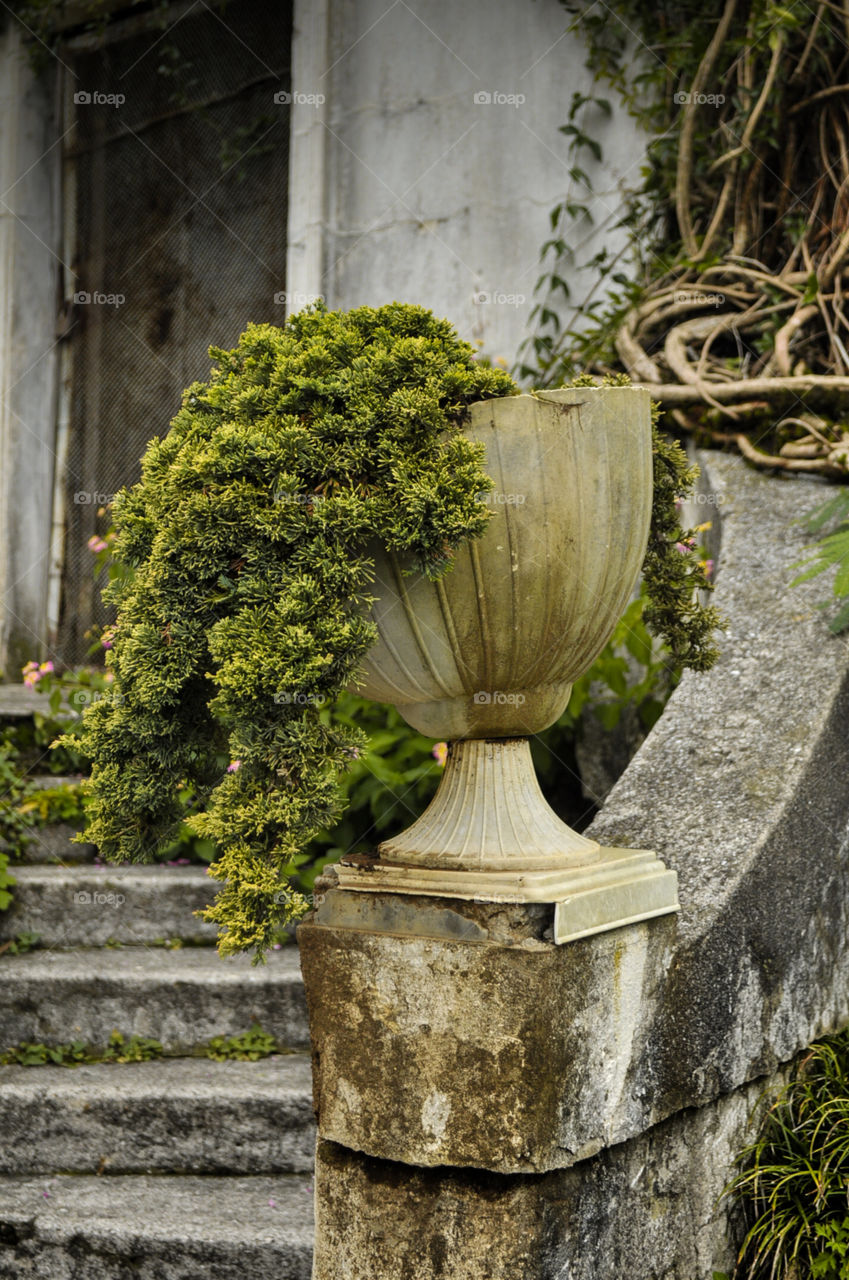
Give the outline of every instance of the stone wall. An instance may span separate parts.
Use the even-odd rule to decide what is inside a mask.
[[[300,938],[311,1017],[319,1133],[317,1279],[434,1280],[706,1280],[733,1261],[734,1230],[719,1199],[755,1099],[814,1038],[849,1021],[849,949],[847,945],[849,716],[846,640],[830,636],[816,605],[828,591],[824,581],[789,588],[808,538],[798,520],[828,497],[828,487],[757,475],[738,458],[708,456],[703,508],[721,512],[722,540],[716,599],[727,620],[720,662],[704,676],[688,673],[588,832],[603,844],[655,849],[679,874],[680,913],[555,948],[546,910],[431,899],[427,912],[408,899],[409,918],[375,894],[356,920],[339,891],[331,892]]]
[[[568,30],[572,20],[558,0],[504,0],[495,6],[485,0],[430,0],[426,7],[372,0],[304,0],[296,5],[293,68],[293,142],[290,188],[288,284],[294,310],[317,293],[339,308],[412,300],[450,318],[464,337],[481,341],[487,355],[512,363],[527,332],[542,243],[551,235],[549,212],[559,201],[583,199],[587,189],[569,176],[568,138],[558,129],[567,122],[573,92],[592,90],[580,36]],[[616,225],[622,184],[636,186],[645,154],[634,123],[612,95],[613,114],[608,120],[597,107],[578,117],[604,147],[601,164],[586,149],[579,157],[597,192],[590,201],[594,224],[582,223],[570,235],[579,260],[586,262],[604,246],[614,255],[626,242]],[[567,264],[562,267],[577,303],[596,281],[597,271],[577,273]]]

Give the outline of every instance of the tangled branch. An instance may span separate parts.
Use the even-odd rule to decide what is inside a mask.
[[[653,74],[653,107],[636,108],[623,53],[611,53],[608,36],[585,11],[581,24],[590,43],[590,66],[619,87],[632,109],[655,134],[646,187],[632,199],[632,226],[643,208],[640,232],[634,236],[643,254],[643,276],[624,305],[612,306],[605,318],[593,313],[592,341],[574,324],[547,347],[547,366],[607,372],[620,368],[648,386],[681,428],[708,439],[736,445],[755,465],[847,478],[846,406],[849,401],[849,74],[849,0],[824,0],[814,12],[799,0],[724,0],[706,17],[703,5],[661,3],[650,12],[634,0],[620,0],[616,10],[654,46],[663,47],[665,69]]]

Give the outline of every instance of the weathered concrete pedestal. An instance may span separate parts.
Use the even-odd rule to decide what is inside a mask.
[[[498,904],[333,890],[299,933],[316,1068],[314,1085],[322,1138],[373,1156],[424,1166],[468,1166],[502,1172],[541,1172],[580,1157],[574,1132],[563,1132],[559,1116],[574,1116],[577,1094],[586,1095],[586,1081],[573,1078],[576,1030],[563,1011],[593,1001],[585,980],[575,987],[575,973],[566,951],[551,942],[554,908],[544,904]],[[589,1136],[586,1155],[598,1147],[594,1136]],[[601,1059],[606,1049],[599,1037],[596,1051]]]
[[[623,1051],[630,1045],[639,1014],[648,925],[638,925],[564,947],[553,944],[553,904],[501,904],[333,889],[298,933],[309,1006],[319,1135],[316,1175],[317,1239],[314,1280],[540,1280],[548,1275],[554,1226],[560,1236],[572,1211],[561,1173],[611,1142],[611,1104],[621,1100]],[[652,922],[655,951],[674,936],[674,916]]]

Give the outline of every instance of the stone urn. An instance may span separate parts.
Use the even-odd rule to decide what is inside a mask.
[[[637,583],[647,541],[652,498],[652,451],[649,391],[631,387],[588,387],[501,398],[472,405],[464,431],[485,446],[485,469],[495,482],[494,492],[481,496],[493,512],[484,535],[459,547],[453,568],[437,582],[409,572],[404,560],[382,549],[378,552],[372,616],[380,636],[363,664],[357,690],[372,699],[394,704],[409,723],[425,735],[449,741],[444,777],[428,810],[402,834],[379,845],[376,858],[352,857],[337,864],[340,888],[512,902],[556,902],[555,938],[562,942],[677,909],[676,876],[650,851],[604,848],[561,822],[543,797],[532,765],[529,738],[551,725],[567,707],[573,681],[586,671],[606,644]]]

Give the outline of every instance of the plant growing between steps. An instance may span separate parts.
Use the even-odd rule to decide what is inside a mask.
[[[279,1052],[279,1047],[273,1035],[264,1031],[258,1023],[254,1023],[248,1031],[229,1037],[220,1036],[212,1038],[206,1051],[209,1058],[218,1061],[236,1060],[241,1061],[256,1061],[275,1053]]]
[[[0,1054],[0,1062],[4,1065],[17,1065],[29,1067],[47,1065],[75,1066],[84,1063],[126,1063],[148,1061],[164,1056],[163,1045],[155,1039],[134,1034],[127,1038],[117,1030],[113,1030],[106,1046],[100,1050],[93,1049],[82,1041],[73,1041],[66,1044],[51,1045],[23,1042]]]
[[[109,663],[113,691],[86,709],[81,732],[62,740],[93,760],[88,838],[111,860],[149,861],[170,842],[181,817],[180,794],[189,786],[200,802],[191,827],[220,850],[210,872],[225,885],[204,917],[219,925],[222,954],[253,948],[260,960],[281,921],[299,916],[305,905],[289,884],[311,836],[334,823],[340,811],[337,775],[362,753],[366,739],[356,726],[321,715],[324,705],[355,679],[358,665],[376,637],[367,615],[374,564],[369,547],[377,539],[393,551],[410,553],[423,573],[434,579],[449,569],[457,545],[484,532],[489,514],[480,497],[492,489],[480,449],[460,429],[468,404],[518,392],[506,373],[481,365],[448,324],[419,307],[395,304],[340,313],[318,306],[291,317],[283,328],[251,325],[233,351],[210,350],[215,363],[209,382],[189,387],[168,436],[149,445],[140,483],[115,499],[116,555],[126,570],[106,590],[118,613]],[[692,599],[705,577],[678,524],[674,501],[693,479],[681,452],[655,434],[655,508],[645,569],[652,602],[648,620],[668,638],[674,660],[701,670],[713,660],[710,633],[716,618]]]
[[[0,1065],[17,1065],[31,1067],[54,1065],[73,1067],[81,1064],[142,1062],[168,1057],[203,1056],[215,1061],[257,1061],[268,1056],[291,1053],[256,1021],[250,1029],[237,1035],[212,1037],[208,1043],[188,1055],[184,1052],[166,1051],[159,1040],[135,1034],[126,1037],[116,1029],[111,1034],[107,1045],[100,1048],[78,1041],[49,1045],[42,1043],[22,1042],[0,1053]]]

